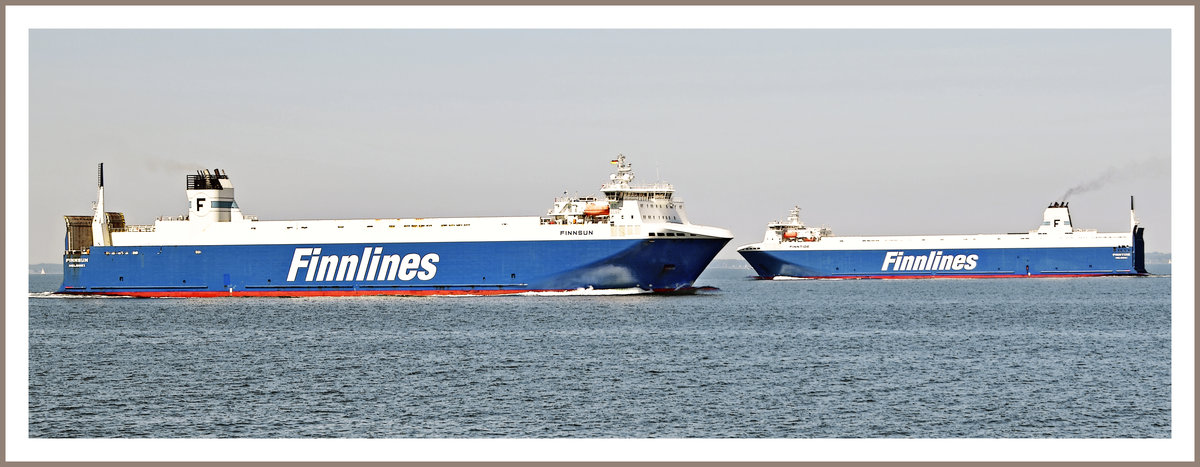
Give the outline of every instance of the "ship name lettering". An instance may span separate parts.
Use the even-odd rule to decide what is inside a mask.
[[[416,253],[400,254],[383,254],[383,248],[366,246],[361,255],[321,255],[321,248],[295,248],[286,281],[295,282],[302,269],[305,273],[300,280],[308,282],[319,281],[408,281],[415,278],[423,281],[432,279],[437,274],[437,267],[440,257],[437,253],[429,253],[422,255]]]
[[[563,230],[565,231],[560,231],[560,235],[593,235],[595,231],[591,230]]]
[[[976,268],[979,257],[977,254],[969,254],[947,255],[942,251],[931,251],[927,254],[917,255],[907,255],[902,251],[887,251],[880,271],[936,271],[959,270],[972,270]]]

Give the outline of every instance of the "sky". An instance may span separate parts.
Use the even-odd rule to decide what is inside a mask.
[[[544,215],[556,196],[598,194],[618,153],[628,156],[639,182],[672,182],[693,223],[729,228],[736,236],[717,258],[736,259],[738,246],[761,241],[766,224],[798,205],[807,224],[828,226],[838,235],[1024,232],[1038,227],[1044,207],[1068,194],[1075,227],[1120,232],[1129,229],[1129,196],[1134,196],[1149,252],[1171,252],[1171,31],[1142,29],[409,29],[400,30],[40,29],[29,35],[29,262],[61,262],[65,215],[91,215],[96,163],[105,162],[106,206],[136,225],[185,213],[185,175],[205,167],[229,172],[242,210],[263,220],[355,218]]]

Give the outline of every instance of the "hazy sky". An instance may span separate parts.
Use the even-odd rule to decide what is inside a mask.
[[[718,258],[737,258],[735,247],[760,241],[766,224],[798,204],[807,223],[828,225],[839,235],[1022,232],[1038,226],[1043,208],[1075,186],[1092,188],[1069,196],[1076,227],[1115,231],[1128,230],[1128,196],[1135,195],[1149,251],[1170,252],[1170,32],[1165,30],[34,30],[30,36],[30,263],[61,262],[65,214],[91,215],[97,161],[106,163],[107,208],[125,213],[130,224],[150,224],[158,216],[184,214],[185,175],[199,168],[220,168],[231,175],[242,211],[265,220],[342,218],[543,215],[561,193],[597,194],[619,152],[629,157],[639,180],[673,182],[693,223],[731,228],[736,237]]]

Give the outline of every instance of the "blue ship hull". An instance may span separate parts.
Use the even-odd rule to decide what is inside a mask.
[[[761,278],[772,278],[779,276],[810,278],[917,278],[944,277],[980,278],[991,277],[1132,275],[1146,274],[1143,259],[1142,244],[1139,240],[1131,247],[1023,248],[966,249],[850,250],[745,250],[740,252]]]
[[[729,239],[640,239],[533,241],[349,244],[330,244],[91,247],[86,254],[64,255],[64,281],[59,293],[146,296],[266,296],[497,294],[539,291],[636,288],[664,292],[689,288]]]

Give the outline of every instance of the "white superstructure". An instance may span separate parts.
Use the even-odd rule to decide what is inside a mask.
[[[633,185],[632,167],[621,154],[615,161],[618,169],[602,187],[603,197],[558,197],[546,216],[536,217],[384,218],[365,219],[265,221],[243,214],[235,200],[233,186],[226,172],[204,170],[188,177],[187,197],[189,210],[184,216],[159,218],[151,225],[132,225],[113,229],[97,224],[95,239],[105,238],[111,246],[284,244],[329,243],[467,242],[478,241],[567,240],[674,237],[695,238],[733,238],[727,229],[691,224],[685,214],[682,201],[674,198],[674,189],[670,184]]]

